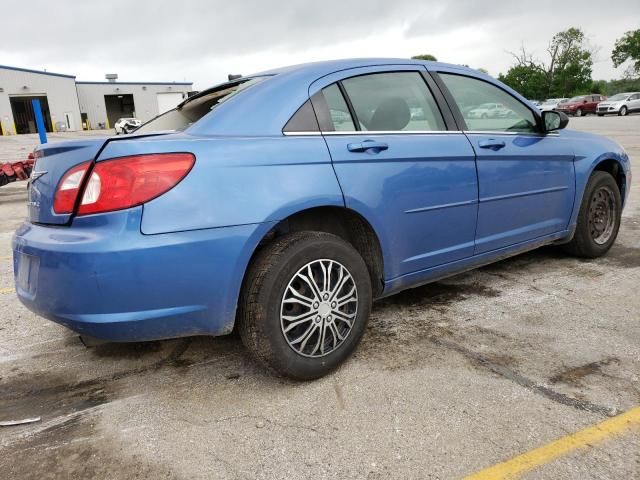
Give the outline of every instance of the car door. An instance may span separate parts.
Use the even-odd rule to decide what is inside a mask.
[[[524,242],[568,229],[575,193],[573,155],[572,149],[561,133],[541,133],[540,119],[525,103],[501,87],[489,81],[454,69],[441,70],[435,77],[449,101],[476,153],[479,184],[479,203],[475,255]],[[464,106],[492,102],[502,103],[511,113],[503,118],[472,118],[463,116]]]
[[[628,111],[631,112],[635,112],[640,111],[640,93],[637,93],[630,96],[627,103],[628,103]]]
[[[421,65],[396,65],[353,69],[325,77],[311,85],[310,95],[345,198],[346,206],[362,214],[379,233],[385,256],[385,275],[387,280],[471,256],[474,250],[478,192],[474,152],[465,136],[455,128],[451,114],[444,104],[441,93]],[[443,104],[436,103],[438,94]]]

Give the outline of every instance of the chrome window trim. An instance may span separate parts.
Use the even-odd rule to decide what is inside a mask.
[[[532,136],[558,136],[559,132],[549,132],[545,133],[533,132],[517,132],[495,131],[441,130],[433,130],[417,131],[333,131],[321,132],[317,131],[305,132],[282,132],[286,136],[321,136],[360,135],[364,136],[371,135],[398,135],[402,134],[417,135],[441,135],[456,134],[477,135],[483,135]]]
[[[557,136],[560,134],[556,131],[546,132],[545,133],[535,132],[523,132],[501,131],[473,131],[465,130],[462,132],[468,135],[475,135],[473,134],[482,135],[489,135],[496,136],[500,135],[515,136],[535,136],[539,137],[550,136]]]
[[[435,130],[415,131],[417,130],[407,131],[357,131],[337,131],[315,132],[282,132],[286,136],[306,136],[323,135],[327,136],[350,135],[389,135],[410,134],[414,135],[423,134],[460,134],[464,132],[457,130],[456,131],[450,130]]]

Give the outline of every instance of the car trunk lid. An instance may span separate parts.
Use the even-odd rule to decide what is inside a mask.
[[[103,146],[109,140],[106,138],[94,138],[41,145],[36,148],[35,153],[36,161],[29,181],[28,196],[28,217],[31,222],[44,224],[61,225],[68,224],[72,214],[58,214],[54,212],[53,205],[56,188],[60,180],[69,169],[81,163],[94,160]]]

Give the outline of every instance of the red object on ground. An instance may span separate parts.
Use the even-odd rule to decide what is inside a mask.
[[[0,186],[2,186],[17,180],[27,180],[29,177],[33,168],[34,162],[33,156],[31,153],[28,159],[23,161],[9,162],[0,164]]]

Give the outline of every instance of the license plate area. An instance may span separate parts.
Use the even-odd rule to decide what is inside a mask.
[[[22,253],[18,254],[16,269],[16,287],[25,293],[31,296],[35,296],[38,282],[39,261],[39,257]]]

